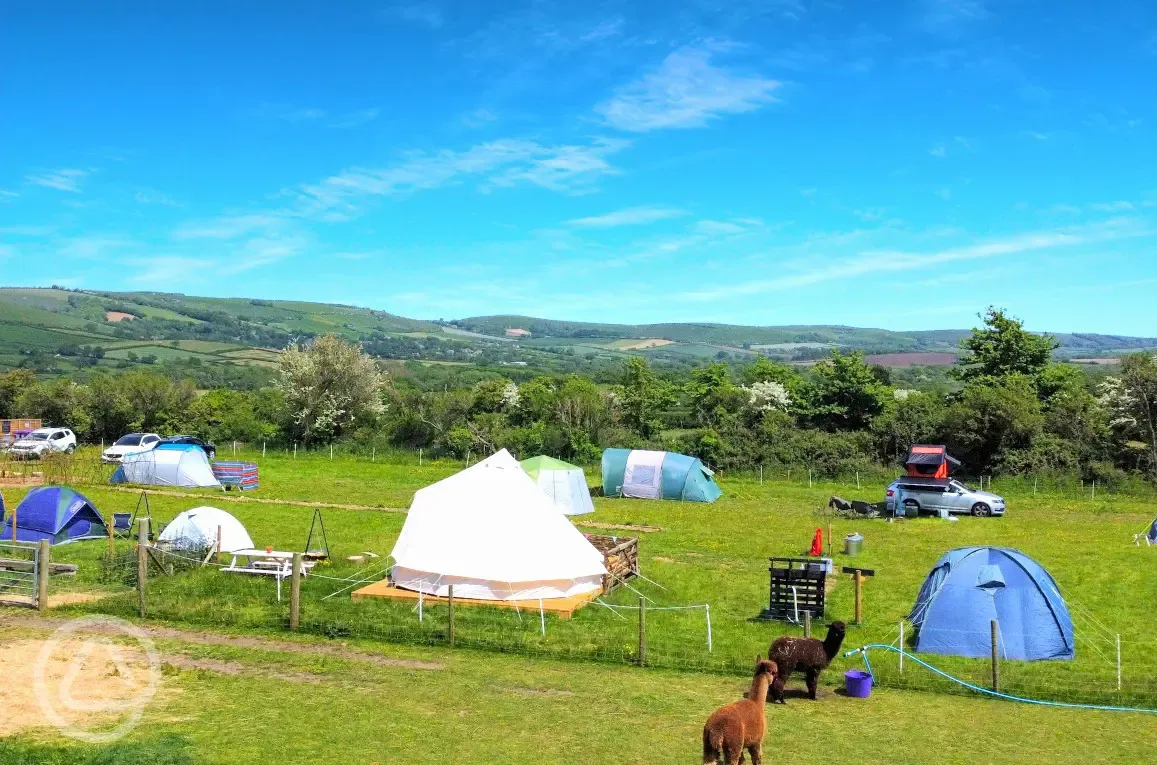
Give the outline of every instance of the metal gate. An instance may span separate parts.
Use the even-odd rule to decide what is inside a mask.
[[[40,571],[39,546],[34,544],[15,542],[0,542],[0,605],[10,605],[32,607],[38,607],[38,580]]]

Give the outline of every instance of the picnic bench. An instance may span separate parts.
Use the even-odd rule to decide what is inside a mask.
[[[219,569],[224,572],[254,575],[273,576],[277,583],[277,596],[279,603],[281,598],[281,582],[293,575],[292,564],[294,553],[274,550],[242,549],[228,552],[231,557],[230,565]],[[305,577],[316,562],[302,560],[300,574]]]

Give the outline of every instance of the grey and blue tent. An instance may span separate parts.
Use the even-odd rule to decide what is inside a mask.
[[[12,523],[16,524],[16,541],[31,542],[47,539],[53,545],[98,538],[106,538],[108,533],[104,521],[92,503],[77,491],[67,487],[48,486],[35,488],[28,493],[5,522],[2,539],[12,539]]]
[[[1075,648],[1073,623],[1066,604],[1054,580],[1040,564],[1017,550],[1000,547],[966,547],[951,550],[938,561],[926,578],[908,620],[917,628],[916,648],[918,652],[979,658],[991,656],[991,621],[997,621],[999,638],[998,651],[1003,658],[1027,661],[1073,658]]]
[[[714,473],[697,458],[672,452],[618,449],[613,448],[603,451],[601,464],[604,496],[678,500],[713,503],[723,493],[712,477]]]

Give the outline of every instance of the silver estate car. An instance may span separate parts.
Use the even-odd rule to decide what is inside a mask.
[[[938,514],[944,508],[951,514],[968,514],[979,517],[1000,516],[1005,514],[1006,507],[1004,498],[990,492],[971,489],[955,479],[932,481],[925,479],[908,480],[899,478],[887,487],[886,494],[887,511],[893,514],[898,490],[902,491],[905,510],[914,506],[920,514]]]

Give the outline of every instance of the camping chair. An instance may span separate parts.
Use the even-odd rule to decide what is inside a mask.
[[[1155,519],[1145,531],[1134,535],[1134,543],[1139,546],[1143,540],[1146,546],[1150,546],[1157,545],[1157,519]]]
[[[113,513],[113,531],[115,536],[123,538],[131,538],[133,534],[133,527],[136,521],[143,501],[145,512],[144,517],[149,519],[149,541],[153,540],[160,530],[154,526],[148,499],[147,492],[142,491],[137,503],[132,513]]]

